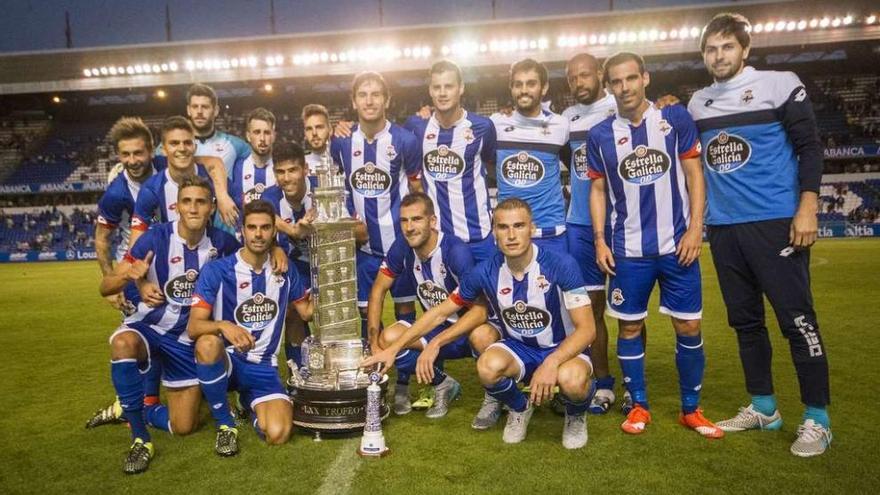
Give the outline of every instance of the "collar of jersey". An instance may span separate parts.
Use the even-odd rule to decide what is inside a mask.
[[[443,239],[444,234],[442,231],[438,231],[438,235],[437,242],[434,248],[424,260],[413,250],[416,256],[419,261],[423,261],[430,260],[436,253],[440,249],[441,243]]]
[[[529,126],[543,126],[548,124],[551,119],[553,115],[551,112],[547,112],[542,108],[540,116],[535,118],[527,117],[521,114],[518,110],[514,110],[512,116],[513,120]]]
[[[602,107],[606,100],[610,98],[613,100],[615,98],[607,90],[603,90],[604,92],[604,96],[598,99],[591,104],[588,105],[580,103],[577,103],[574,105],[576,113],[580,115],[588,114],[593,112],[597,109]],[[616,101],[612,101],[613,105],[616,111]]]
[[[462,117],[452,124],[451,128],[456,127],[462,123],[467,120],[468,114],[466,109],[462,108]],[[436,118],[433,112],[430,119],[430,123],[441,129],[446,129],[439,122]]]
[[[189,249],[189,246],[186,240],[181,237],[178,231],[179,220],[172,221],[172,235],[176,241],[181,242],[185,248]],[[205,230],[202,237],[193,249],[197,249],[201,247],[208,242],[207,226]]]
[[[628,119],[622,116],[618,113],[616,113],[616,120],[621,123],[635,128],[640,127],[645,123],[650,112],[657,111],[653,101],[647,100],[649,106],[648,107],[643,114],[641,122],[638,126],[634,126],[632,122]]]
[[[246,248],[243,247],[236,251],[235,255],[237,264],[239,264],[249,271],[255,273],[252,266],[241,257],[241,251]],[[267,257],[267,258],[262,267],[261,273],[267,273],[266,269],[271,273],[271,257]]]
[[[724,89],[734,87],[750,78],[755,71],[753,67],[749,66],[745,66],[741,73],[726,81],[720,82],[714,82],[711,87],[720,89]]]
[[[213,138],[217,133],[216,126],[208,136],[202,137],[197,136],[196,138],[199,142],[204,143]]]
[[[386,122],[385,127],[381,130],[373,137],[372,142],[376,142],[387,133],[390,132],[391,125],[391,121],[386,118]],[[361,130],[359,124],[357,128],[354,132],[352,138],[356,132],[365,142],[370,142],[365,135]]]
[[[532,266],[536,263],[539,251],[539,247],[534,243],[532,243],[533,257],[524,269],[522,273],[527,273],[531,271]],[[520,280],[517,279],[508,265],[506,256],[504,259],[503,268],[507,270],[513,280]]]

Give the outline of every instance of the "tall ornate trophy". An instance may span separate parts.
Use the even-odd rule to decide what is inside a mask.
[[[377,408],[381,420],[388,416],[389,410],[383,399],[388,379],[387,375],[372,373],[359,368],[359,363],[369,352],[369,347],[361,337],[360,315],[357,306],[357,294],[354,231],[357,221],[349,217],[346,205],[345,178],[325,154],[316,172],[317,185],[312,192],[312,204],[317,210],[314,231],[309,240],[311,279],[312,284],[311,295],[315,304],[314,318],[311,324],[311,335],[302,344],[303,367],[290,375],[289,390],[294,409],[294,424],[315,433],[318,439],[321,432],[353,432],[365,427],[367,413],[367,388],[371,385],[370,374],[382,391]]]

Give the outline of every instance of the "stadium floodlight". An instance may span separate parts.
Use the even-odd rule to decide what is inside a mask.
[[[853,20],[853,16],[852,15],[848,15],[843,18],[843,23],[844,25],[848,25],[852,24]]]
[[[692,27],[690,30],[690,36],[695,39],[698,38],[699,38],[701,30],[697,27]]]
[[[89,69],[84,69],[83,71],[83,75],[86,77],[92,77],[92,71]]]
[[[154,73],[160,73],[161,71],[161,69],[159,65],[157,64],[153,64],[152,67]]]
[[[329,54],[329,58],[330,62],[334,63],[338,62],[339,58],[336,52]]]
[[[195,61],[191,60],[185,60],[184,65],[185,69],[189,71],[193,71],[196,67]]]
[[[797,25],[796,22],[792,21],[790,21],[786,24],[785,28],[787,31],[791,31],[795,30]]]
[[[442,55],[446,56],[450,53],[450,49],[448,46],[444,45],[441,47],[441,51]]]
[[[249,56],[247,59],[248,64],[247,65],[251,67],[256,67],[258,64],[258,60],[256,56]]]
[[[174,72],[178,70],[178,65],[175,61],[171,61],[169,64],[169,67],[170,71]]]
[[[602,45],[606,44],[607,42],[607,38],[606,34],[602,33],[604,34],[599,35],[598,39],[598,43]]]
[[[432,52],[432,47],[426,45],[422,47],[422,56],[426,58],[431,56]]]
[[[557,47],[562,48],[567,46],[567,42],[568,38],[565,36],[559,36],[557,39],[557,44],[556,42]]]
[[[840,26],[842,21],[841,20],[839,17],[835,17],[832,21],[831,23],[832,27],[836,27],[835,28]]]
[[[668,31],[660,31],[658,36],[659,40],[663,41],[667,40],[668,36],[669,36],[667,32]]]
[[[806,29],[807,25],[807,21],[805,20],[800,20],[797,24],[797,29],[802,31],[802,30]]]
[[[628,37],[628,33],[626,31],[622,31],[618,33],[618,43],[622,43],[626,41]]]
[[[272,92],[274,88],[272,84],[270,83],[265,83],[263,86],[263,90],[268,93],[270,93]]]
[[[764,24],[764,31],[769,33],[774,31],[775,23],[771,22],[768,22]]]
[[[100,68],[100,74],[105,76],[109,74],[109,69],[105,66]]]
[[[876,22],[877,18],[877,16],[872,14],[865,19],[865,23],[869,25],[873,24]]]
[[[812,29],[818,27],[819,23],[819,20],[815,18],[813,18],[809,21],[808,26]]]
[[[167,94],[164,90],[160,89],[158,90],[157,90],[155,94],[157,98],[162,99],[164,99],[167,95]]]
[[[591,45],[595,45],[598,41],[598,36],[594,34],[591,34],[588,39],[588,43]]]
[[[273,56],[267,56],[265,59],[265,61],[266,65],[270,66],[274,66],[275,65],[274,60],[275,60]]]
[[[479,46],[479,51],[482,53],[486,53],[489,49],[489,45],[485,43],[481,43]],[[545,42],[546,44],[546,40],[544,40]]]
[[[322,52],[320,55],[320,60],[323,62],[328,62],[330,59],[329,53],[327,52]]]
[[[651,29],[648,33],[648,39],[651,41],[656,41],[659,37],[659,33],[657,29]]]
[[[819,25],[821,28],[825,28],[829,26],[831,22],[829,18],[825,17],[820,20]]]
[[[764,28],[763,24],[757,24],[753,26],[753,32],[757,34],[763,32]]]
[[[546,40],[548,39],[542,37],[538,39],[538,46],[539,50],[546,50],[549,46],[549,40]],[[482,50],[482,44],[481,47],[481,51],[485,51],[486,50]],[[583,39],[586,39],[585,35]]]
[[[225,59],[221,60],[221,67],[224,69],[230,69],[231,67],[231,61],[228,59]]]
[[[133,75],[135,73],[134,68],[133,66],[127,66],[125,70],[125,73],[129,75]]]
[[[110,74],[115,76],[117,73],[117,69],[115,66],[111,66],[109,70]]]
[[[617,39],[617,33],[613,33],[613,32],[609,34],[607,38],[607,42],[610,44],[612,44],[616,43]]]
[[[59,104],[62,101],[60,97],[58,96],[53,96],[52,99],[53,103]]]

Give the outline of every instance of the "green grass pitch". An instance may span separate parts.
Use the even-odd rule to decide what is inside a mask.
[[[87,262],[4,265],[0,267],[0,493],[438,493],[601,493],[605,492],[714,493],[862,493],[880,485],[875,456],[880,445],[880,415],[873,399],[878,390],[878,322],[880,318],[880,240],[831,240],[820,242],[813,250],[813,291],[831,366],[833,445],[825,455],[814,459],[795,458],[787,452],[802,412],[788,349],[768,308],[769,322],[775,351],[775,383],[785,424],[782,431],[734,433],[719,441],[709,441],[677,425],[678,393],[673,354],[673,333],[667,318],[657,315],[655,295],[651,308],[647,371],[654,422],[642,437],[628,437],[617,428],[622,418],[616,408],[605,417],[590,416],[588,447],[571,453],[561,446],[562,420],[547,409],[536,411],[525,442],[511,447],[501,442],[501,425],[487,432],[473,432],[469,425],[483,395],[470,360],[448,363],[447,370],[464,384],[464,394],[445,419],[430,421],[418,412],[387,420],[383,431],[393,454],[381,460],[362,460],[353,453],[359,439],[326,439],[318,444],[305,434],[296,434],[288,445],[272,448],[263,445],[249,427],[241,433],[242,453],[236,458],[222,459],[213,454],[214,433],[207,410],[203,408],[201,430],[185,439],[154,432],[157,454],[147,474],[125,478],[120,469],[129,441],[125,426],[106,426],[89,432],[82,427],[92,412],[112,399],[107,338],[118,323],[118,316],[97,296],[97,265]],[[704,292],[704,335],[707,357],[702,403],[708,417],[716,420],[734,413],[746,400],[734,333],[729,328],[707,248],[702,257]]]

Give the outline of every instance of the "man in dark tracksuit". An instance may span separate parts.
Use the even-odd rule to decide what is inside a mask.
[[[744,65],[750,47],[749,22],[738,14],[719,14],[706,26],[701,41],[701,52],[715,83],[694,94],[688,108],[699,128],[708,194],[707,219],[709,241],[730,325],[736,330],[747,389],[753,400],[734,417],[716,424],[728,432],[756,429],[778,430],[782,424],[774,394],[771,371],[772,350],[765,322],[763,295],[768,297],[783,333],[788,340],[806,410],[791,451],[794,455],[806,457],[822,454],[833,440],[826,406],[830,403],[828,366],[810,291],[809,249],[817,237],[817,213],[823,154],[809,97],[801,81],[791,72],[759,71]]]

